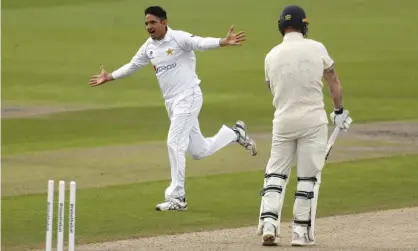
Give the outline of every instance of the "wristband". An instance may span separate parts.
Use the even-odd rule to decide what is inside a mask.
[[[339,115],[343,113],[343,108],[341,105],[341,108],[337,109],[334,108],[334,113],[337,115]]]

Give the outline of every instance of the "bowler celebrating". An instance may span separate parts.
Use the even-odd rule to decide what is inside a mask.
[[[240,120],[231,128],[223,125],[217,134],[212,137],[205,138],[200,131],[198,118],[203,102],[202,92],[199,86],[201,82],[196,73],[196,59],[194,51],[203,51],[220,47],[241,45],[245,38],[245,32],[234,33],[234,26],[231,27],[225,38],[200,37],[184,31],[171,29],[168,25],[167,16],[165,10],[158,6],[150,6],[145,11],[145,26],[150,36],[133,57],[130,62],[109,74],[102,68],[100,74],[93,76],[89,82],[90,86],[98,86],[108,82],[126,77],[141,68],[151,63],[155,71],[170,121],[171,121],[167,140],[169,160],[171,168],[171,183],[165,191],[165,201],[156,206],[156,210],[162,211],[173,210],[187,210],[187,205],[185,191],[185,154],[186,150],[194,159],[202,159],[212,154],[231,143],[236,142],[243,146],[252,156],[257,155],[256,144],[247,134],[246,124]]]

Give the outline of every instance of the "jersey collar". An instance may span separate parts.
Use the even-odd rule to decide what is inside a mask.
[[[158,44],[162,44],[160,43],[171,41],[172,36],[171,33],[172,35],[172,30],[171,28],[167,26],[167,31],[163,39],[162,40],[158,40],[152,39],[152,42]]]
[[[171,40],[172,29],[167,25],[167,31],[164,38],[163,37],[163,41],[167,42]]]
[[[284,40],[296,40],[303,39],[303,35],[301,33],[297,32],[288,32],[290,33],[286,33],[284,37]]]

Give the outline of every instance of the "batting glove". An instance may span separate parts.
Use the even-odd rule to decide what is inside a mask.
[[[334,111],[330,114],[330,118],[334,125],[335,125],[338,127],[342,130],[346,132],[349,127],[351,123],[351,119],[349,116],[349,112],[348,110],[344,110],[342,107],[339,109],[334,109]]]

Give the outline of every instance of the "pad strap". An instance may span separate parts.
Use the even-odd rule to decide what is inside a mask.
[[[269,212],[263,212],[262,214],[261,212],[260,219],[262,219],[271,218],[275,220],[278,220],[278,215],[277,213]]]
[[[260,194],[262,195],[260,196],[264,196],[267,192],[275,192],[282,193],[282,187],[280,186],[268,185],[270,186],[267,186],[261,190]]]
[[[306,226],[310,227],[311,225],[311,220],[306,221],[298,220],[294,220],[294,224],[299,225]]]
[[[275,177],[280,178],[285,180],[289,177],[286,175],[273,173],[267,174],[267,173],[263,176],[266,178]]]
[[[317,182],[317,178],[315,177],[299,177],[298,176],[297,181],[308,181]]]
[[[263,196],[268,192],[275,192],[282,193],[282,188],[281,186],[269,185],[267,186],[261,190],[260,194]],[[287,176],[282,174],[270,173],[271,174],[266,174],[263,176],[267,179],[273,177],[277,178],[281,178],[281,179],[285,180],[289,177]]]
[[[295,196],[297,198],[311,199],[314,198],[314,192],[312,191],[313,192],[300,191],[296,191]]]

